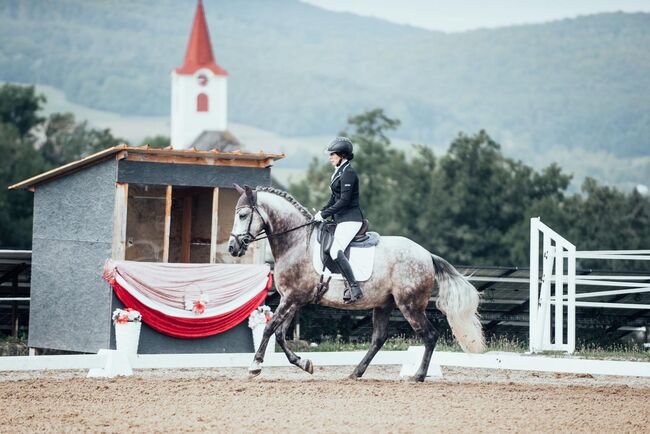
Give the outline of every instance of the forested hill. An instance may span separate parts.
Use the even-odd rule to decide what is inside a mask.
[[[352,15],[326,11],[294,0],[204,1],[217,60],[229,73],[230,120],[289,134],[333,134],[343,126],[348,115],[373,107],[383,107],[389,115],[402,120],[399,136],[427,143],[447,143],[460,131],[472,132],[484,127],[502,142],[524,143],[540,150],[555,146],[605,150],[626,157],[648,154],[650,131],[650,14],[603,14],[544,24],[450,34],[433,32]],[[196,4],[194,0],[105,1],[63,0],[52,2],[32,0],[2,0],[0,8],[0,80],[53,85],[64,90],[69,99],[89,106],[129,114],[168,114],[171,70],[182,62]]]

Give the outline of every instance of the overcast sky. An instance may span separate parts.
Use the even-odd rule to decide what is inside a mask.
[[[349,12],[360,15],[371,16],[402,24],[408,24],[429,29],[450,32],[455,32],[483,28],[489,28],[530,23],[536,23],[604,12],[622,11],[629,12],[650,12],[650,0],[488,0],[339,0],[301,0],[329,10]]]

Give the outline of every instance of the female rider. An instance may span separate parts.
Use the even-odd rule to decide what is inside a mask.
[[[364,296],[359,286],[349,263],[345,256],[344,251],[362,226],[363,215],[359,205],[359,184],[357,175],[350,162],[354,158],[352,141],[345,137],[337,137],[330,144],[326,151],[329,155],[329,160],[335,169],[330,182],[331,196],[328,202],[313,218],[317,221],[323,221],[332,216],[337,224],[332,246],[330,250],[330,255],[341,271],[349,286],[344,293],[343,301],[347,304],[352,303]]]

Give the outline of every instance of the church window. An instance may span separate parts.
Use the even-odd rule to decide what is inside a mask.
[[[200,93],[197,97],[197,111],[200,112],[207,112],[208,110],[208,96],[204,93]]]

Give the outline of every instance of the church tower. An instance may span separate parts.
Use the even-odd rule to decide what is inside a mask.
[[[183,65],[172,71],[171,76],[171,146],[176,149],[186,149],[196,146],[197,139],[206,132],[227,132],[227,79],[228,73],[217,64],[212,49],[202,1],[199,0]]]

